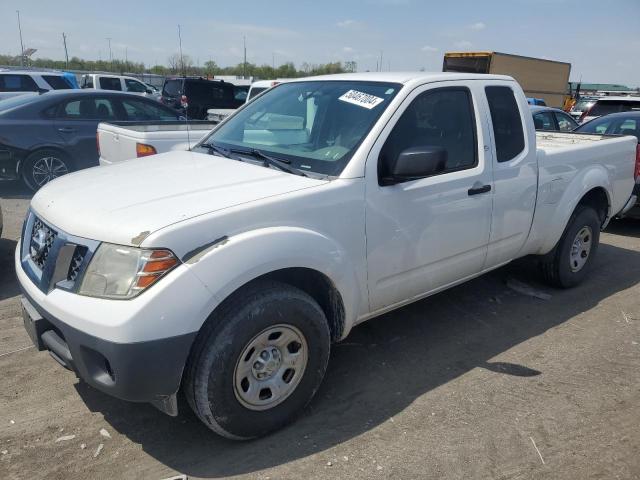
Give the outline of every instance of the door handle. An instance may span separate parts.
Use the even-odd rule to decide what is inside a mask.
[[[63,133],[72,133],[76,131],[74,128],[68,127],[60,127],[62,128],[58,128],[58,132],[59,131]]]
[[[468,194],[469,196],[490,192],[491,190],[491,185],[487,184],[482,186],[477,187],[473,187],[468,190]]]

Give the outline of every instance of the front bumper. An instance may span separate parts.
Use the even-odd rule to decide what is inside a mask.
[[[25,328],[38,350],[48,350],[53,358],[66,368],[75,372],[77,376],[99,390],[118,398],[129,401],[140,402],[161,403],[178,392],[185,363],[196,333],[188,334],[170,338],[133,343],[117,343],[98,338],[71,327],[41,308],[25,293],[22,299],[23,320]]]
[[[205,286],[182,264],[146,292],[131,300],[112,300],[78,295],[68,279],[57,281],[56,270],[67,270],[59,244],[75,241],[82,242],[91,253],[94,246],[88,240],[70,236],[59,230],[43,269],[39,271],[20,241],[17,246],[15,256],[15,270],[24,298],[22,302],[25,328],[39,350],[48,350],[56,360],[89,384],[106,393],[123,400],[152,403],[167,413],[177,414],[175,395],[180,386],[182,374],[194,339],[207,316],[207,303],[213,298]]]

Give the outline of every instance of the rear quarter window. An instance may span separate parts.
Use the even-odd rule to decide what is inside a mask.
[[[121,91],[122,89],[120,78],[106,77],[100,77],[99,81],[101,89],[106,90]]]
[[[168,80],[164,82],[163,90],[163,94],[171,96],[178,96],[182,94],[182,80]]]
[[[520,113],[513,90],[509,87],[505,86],[487,86],[485,89],[490,111],[495,141],[497,158],[497,162],[505,162],[511,160],[524,150],[524,132]]]
[[[71,89],[72,87],[62,76],[56,75],[43,75],[42,77],[52,88],[56,90],[65,89]]]

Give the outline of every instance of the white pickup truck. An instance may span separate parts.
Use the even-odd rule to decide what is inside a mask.
[[[208,121],[176,121],[144,122],[104,122],[99,124],[97,130],[97,140],[99,152],[99,164],[105,166],[136,158],[177,150],[188,150],[197,144],[203,137],[209,133],[216,124]]]
[[[182,389],[191,407],[208,428],[231,439],[254,438],[279,428],[296,416],[313,397],[324,375],[332,344],[345,338],[356,324],[470,279],[526,255],[538,255],[544,277],[555,287],[572,287],[585,279],[596,255],[600,231],[611,218],[634,204],[636,138],[560,133],[536,133],[525,96],[513,78],[501,76],[446,73],[362,73],[297,80],[273,87],[214,129],[193,151],[172,152],[72,174],[51,182],[34,195],[15,254],[15,269],[24,294],[22,301],[25,326],[35,344],[95,388],[125,400],[152,403],[169,415],[178,415],[177,392]]]

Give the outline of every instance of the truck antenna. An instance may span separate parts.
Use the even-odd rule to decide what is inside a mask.
[[[185,120],[187,134],[188,150],[189,151],[191,150],[190,135],[190,128],[188,118],[188,97],[186,97],[185,92],[182,92],[181,99],[182,104],[182,98],[186,99],[183,105],[184,105],[185,112],[184,116]],[[181,29],[180,25],[178,23],[178,34],[179,44],[180,60],[182,75],[184,77],[184,84],[186,84],[186,76],[185,67],[182,50]]]

